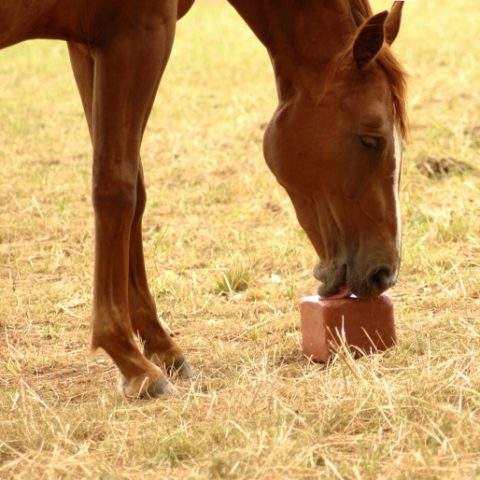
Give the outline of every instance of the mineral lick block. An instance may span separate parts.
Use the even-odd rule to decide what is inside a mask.
[[[302,341],[304,354],[315,361],[326,362],[341,344],[347,345],[355,356],[384,351],[396,344],[393,303],[387,295],[383,294],[374,298],[363,299],[352,296],[347,298],[335,299],[324,298],[317,296],[302,297],[300,304]]]

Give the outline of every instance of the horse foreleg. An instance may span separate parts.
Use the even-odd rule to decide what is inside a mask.
[[[112,252],[106,256],[103,236],[109,235],[105,217],[108,209],[101,202],[95,188],[101,187],[101,181],[94,177],[94,204],[96,212],[96,247],[92,342],[92,348],[103,347],[119,367],[122,374],[124,391],[127,395],[158,394],[166,390],[166,383],[160,372],[156,371],[142,355],[134,341],[128,311],[128,297],[121,279],[129,275],[125,271],[129,264],[125,262],[124,244],[129,242],[124,237],[117,240],[116,252],[120,255],[116,260],[108,257]],[[95,52],[84,45],[69,42],[68,46],[73,73],[79,90],[92,141],[95,148],[93,119],[94,97],[95,83]],[[129,216],[128,205],[124,205],[124,225],[121,225],[122,212],[117,210],[114,222],[110,222],[110,228],[116,224],[116,229],[128,231]],[[101,160],[97,147],[95,153],[94,172]],[[110,211],[121,209],[121,194],[117,206],[114,201]],[[123,158],[123,162],[129,162],[124,153],[118,152],[119,158]],[[133,152],[133,160],[137,157],[138,153]],[[100,99],[96,98],[96,103],[101,103]],[[130,164],[137,162],[130,159]],[[102,181],[108,184],[107,178]],[[115,292],[115,298],[111,297]]]
[[[159,322],[154,300],[149,290],[144,261],[142,233],[142,217],[145,209],[146,195],[142,168],[140,164],[137,180],[136,200],[135,211],[130,234],[128,303],[133,332],[139,335],[144,344],[144,355],[158,365],[177,372],[183,377],[187,378],[192,375],[192,371],[176,342],[171,338]],[[85,46],[69,42],[69,51],[72,67],[81,97],[90,132],[92,134],[92,114],[94,62],[89,49]]]
[[[131,230],[135,213],[139,164],[139,155],[143,125],[151,107],[151,101],[154,96],[161,74],[158,66],[154,66],[145,45],[145,40],[141,38],[124,39],[94,53],[95,68],[93,98],[92,131],[94,151],[93,180],[93,201],[95,213],[95,264],[92,339],[93,348],[101,347],[110,355],[121,371],[123,378],[122,386],[126,395],[152,395],[163,392],[166,381],[161,371],[142,354],[135,343],[129,311],[129,255]]]
[[[95,212],[95,261],[92,342],[94,348],[101,347],[110,355],[121,371],[123,378],[123,390],[128,396],[156,395],[165,391],[167,382],[160,369],[140,352],[134,340],[129,303],[129,290],[130,246],[133,225],[138,224],[137,205],[137,186],[140,162],[140,144],[156,91],[172,45],[175,21],[173,13],[166,10],[159,15],[159,22],[152,29],[152,17],[132,24],[132,31],[126,32],[100,48],[90,50],[91,62],[79,46],[69,45],[72,64],[88,120],[94,148],[93,183],[93,201]],[[92,83],[91,92],[87,81]]]

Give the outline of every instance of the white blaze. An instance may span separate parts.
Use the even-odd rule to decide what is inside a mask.
[[[400,134],[398,130],[395,125],[393,130],[394,144],[394,156],[395,164],[393,188],[393,192],[395,204],[395,211],[397,228],[396,237],[396,245],[398,257],[400,258],[401,250],[401,217],[399,197],[399,189],[400,177],[402,161],[402,149],[401,138]]]

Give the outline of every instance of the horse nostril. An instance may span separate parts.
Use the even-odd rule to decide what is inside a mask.
[[[375,269],[369,277],[370,284],[377,290],[380,292],[382,292],[386,290],[393,285],[393,281],[391,271],[389,267],[383,266]]]

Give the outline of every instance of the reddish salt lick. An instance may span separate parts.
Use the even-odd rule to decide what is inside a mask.
[[[352,296],[343,299],[341,293],[332,297],[324,298],[317,295],[302,298],[300,304],[303,353],[314,361],[327,362],[341,345],[345,345],[356,357],[383,351],[395,345],[396,339],[393,304],[392,300],[385,294],[370,298],[359,298]]]

